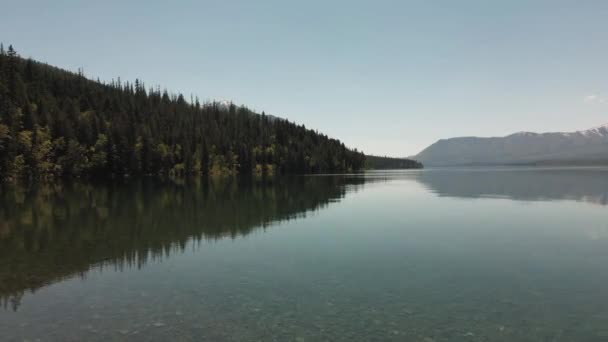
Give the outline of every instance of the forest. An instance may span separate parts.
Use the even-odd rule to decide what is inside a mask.
[[[341,142],[318,132],[277,117],[255,112],[243,106],[216,102],[202,103],[196,97],[186,100],[182,94],[172,94],[159,86],[147,88],[142,81],[123,82],[118,78],[107,83],[86,78],[81,70],[75,73],[32,60],[21,58],[11,45],[6,49],[0,43],[0,180],[30,179],[49,179],[63,177],[100,178],[145,175],[180,176],[191,175],[261,175],[323,173],[360,171],[366,168],[418,168],[423,166],[414,160],[383,157],[365,156],[362,152],[348,148]]]
[[[384,169],[418,169],[423,168],[423,164],[415,160],[404,158],[397,158],[382,156],[378,156],[366,155],[366,168],[369,169],[383,170]]]
[[[119,79],[106,82],[86,78],[81,71],[74,73],[32,60],[21,58],[11,45],[6,49],[0,46],[0,175],[2,179],[43,179],[63,177],[95,177],[149,175],[213,175],[340,172],[361,170],[366,166],[364,153],[346,147],[343,143],[318,132],[276,117],[256,113],[243,106],[225,105],[215,102],[201,104],[197,97],[187,101],[182,94],[172,94],[158,86],[149,88],[141,81],[123,82]]]

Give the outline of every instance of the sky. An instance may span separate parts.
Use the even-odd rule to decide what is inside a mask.
[[[143,80],[147,86],[158,85],[188,97],[192,94],[204,100],[227,100],[294,121],[344,141],[347,146],[373,154],[401,157],[413,155],[439,139],[460,136],[501,136],[520,131],[576,131],[608,123],[608,1],[513,0],[505,1],[470,0],[370,1],[345,0],[207,1],[62,1],[0,0],[0,41],[13,45],[21,55],[75,71],[81,67],[89,78]]]

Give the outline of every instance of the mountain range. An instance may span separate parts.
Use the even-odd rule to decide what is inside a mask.
[[[442,139],[429,146],[412,158],[422,163],[426,166],[453,166],[476,165],[511,165],[522,164],[526,165],[543,164],[570,164],[575,165],[608,164],[608,123],[591,129],[573,132],[553,132],[545,133],[519,132],[503,137],[459,137],[447,139]]]

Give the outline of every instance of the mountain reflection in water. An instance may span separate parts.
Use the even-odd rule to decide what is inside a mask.
[[[544,168],[520,167],[506,168],[442,168],[402,173],[396,173],[389,171],[371,173],[367,178],[378,179],[392,179],[401,178],[416,181],[432,192],[439,196],[465,198],[505,198],[518,201],[548,201],[563,200],[582,201],[602,205],[608,205],[608,168],[598,167]]]

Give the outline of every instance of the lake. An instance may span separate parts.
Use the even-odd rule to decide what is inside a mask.
[[[14,341],[396,341],[607,341],[608,337],[608,168],[456,168],[370,172],[363,174],[280,177],[269,180],[126,181],[109,185],[79,182],[23,186],[7,185],[0,187],[0,341]]]

